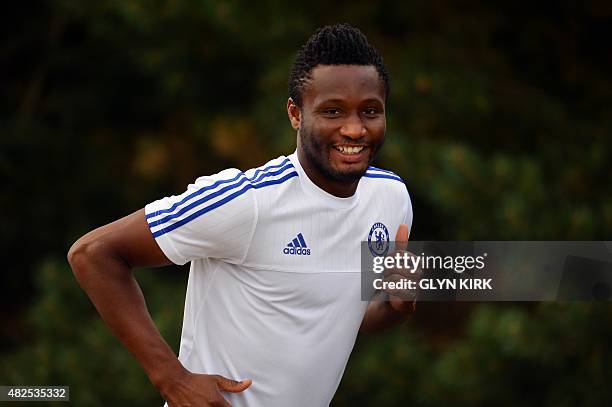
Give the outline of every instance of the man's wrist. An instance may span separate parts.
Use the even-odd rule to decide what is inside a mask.
[[[410,315],[416,310],[416,299],[411,301],[403,300],[393,300],[390,298],[385,302],[387,306],[394,314],[399,315],[403,317]]]
[[[184,375],[190,372],[182,365],[178,359],[175,359],[175,361],[164,365],[159,368],[155,369],[148,374],[150,380],[155,387],[161,392],[164,388],[168,386],[168,384],[176,380]]]

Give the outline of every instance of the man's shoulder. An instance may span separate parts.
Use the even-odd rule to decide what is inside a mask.
[[[227,168],[215,174],[199,177],[196,184],[204,184],[212,182],[216,184],[225,183],[238,183],[242,185],[248,185],[249,189],[258,189],[266,186],[279,184],[289,179],[298,175],[289,157],[285,156],[279,156],[260,166],[244,170],[236,168]]]
[[[288,157],[282,156],[272,160],[261,166],[243,171],[237,168],[228,168],[214,174],[198,177],[194,183],[189,185],[186,192],[181,195],[170,197],[172,202],[161,205],[170,206],[169,208],[161,210],[161,212],[169,212],[185,205],[186,210],[200,209],[204,212],[197,212],[197,216],[211,211],[219,207],[230,208],[239,212],[244,211],[245,207],[254,208],[253,201],[256,195],[254,192],[266,187],[282,184],[294,177],[297,177],[297,173]]]
[[[283,176],[293,173],[297,175],[295,168],[289,157],[285,156],[279,156],[258,167],[252,168],[243,172],[251,182],[256,183],[263,181],[269,178],[278,178],[279,175]]]
[[[372,166],[369,166],[367,170],[363,176],[364,180],[364,186],[370,190],[377,193],[383,191],[390,193],[396,193],[402,195],[407,195],[407,188],[404,180],[397,174],[392,171],[385,169]]]
[[[400,176],[392,171],[386,169],[370,166],[365,173],[360,184],[360,190],[367,195],[372,195],[381,196],[391,201],[402,202],[410,201],[410,195],[404,179]]]

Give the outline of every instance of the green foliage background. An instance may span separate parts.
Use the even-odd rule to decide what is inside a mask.
[[[508,1],[309,2],[302,4],[273,1],[88,1],[60,0],[10,4],[0,16],[0,176],[0,207],[5,215],[0,232],[3,262],[0,349],[0,384],[70,384],[73,405],[154,405],[161,400],[133,359],[107,331],[74,280],[64,259],[70,244],[86,231],[126,214],[163,195],[176,193],[198,176],[231,166],[246,169],[293,150],[295,136],[285,118],[286,80],[296,49],[321,25],[343,21],[359,26],[380,50],[391,73],[392,91],[388,109],[388,141],[378,164],[402,175],[411,191],[415,215],[413,239],[492,239],[609,240],[612,229],[612,102],[612,58],[606,39],[612,37],[612,7],[605,1],[520,3]],[[385,336],[360,338],[333,404],[338,405],[532,405],[601,405],[609,403],[611,316],[609,304],[431,304],[421,307],[413,320]],[[157,324],[176,350],[180,333],[186,274],[184,267],[137,272]]]

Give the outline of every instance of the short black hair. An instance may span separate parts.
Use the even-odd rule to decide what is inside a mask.
[[[298,107],[302,105],[302,93],[306,82],[310,77],[312,69],[318,65],[371,65],[375,67],[384,86],[386,100],[390,90],[388,73],[384,65],[382,58],[376,49],[368,43],[367,38],[359,29],[343,23],[319,28],[308,40],[297,53],[290,75],[288,83],[289,96]]]

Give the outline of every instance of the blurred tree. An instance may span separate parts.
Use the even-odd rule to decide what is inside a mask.
[[[80,290],[67,265],[54,259],[48,259],[38,268],[36,288],[40,294],[28,311],[26,321],[29,334],[19,350],[4,356],[0,359],[0,382],[7,384],[70,386],[70,403],[80,406],[141,406],[162,405],[163,401],[133,357],[110,332],[100,318],[84,293]],[[160,332],[177,351],[185,291],[185,285],[160,273],[152,273],[146,270],[138,270],[137,276],[147,300],[148,307]],[[45,401],[42,405],[54,405]],[[58,401],[57,406],[66,404]]]
[[[480,307],[472,316],[464,332],[451,343],[433,344],[417,334],[413,324],[382,338],[362,338],[349,362],[345,377],[332,405],[431,406],[484,406],[489,405],[512,406],[520,405],[569,406],[578,405],[597,406],[608,405],[612,397],[612,391],[608,385],[611,379],[610,366],[612,359],[608,344],[612,338],[612,315],[608,303],[543,303],[532,312],[526,312],[524,307],[501,305]]]
[[[3,263],[0,346],[4,382],[58,380],[84,389],[115,370],[102,370],[90,349],[116,347],[117,365],[140,383],[133,385],[143,400],[158,400],[139,369],[92,315],[68,270],[59,265],[38,267],[45,258],[63,258],[71,242],[88,230],[137,209],[153,199],[180,191],[197,176],[231,166],[247,168],[294,149],[294,134],[285,120],[286,80],[295,52],[317,26],[345,20],[361,28],[381,51],[392,75],[392,92],[388,107],[388,141],[378,163],[403,175],[412,194],[415,216],[411,237],[423,239],[609,239],[612,228],[612,122],[612,56],[603,40],[612,36],[612,9],[606,0],[523,3],[474,1],[336,2],[311,1],[299,4],[268,0],[256,4],[242,0],[112,1],[41,0],[5,6],[0,18],[0,207],[6,215],[0,230]],[[609,306],[548,305],[532,314],[520,308],[479,311],[465,338],[447,350],[430,348],[429,338],[400,331],[388,338],[362,342],[358,372],[351,367],[336,402],[355,405],[364,399],[393,404],[400,394],[420,404],[490,402],[494,394],[512,402],[532,388],[514,371],[531,369],[527,377],[543,385],[537,399],[546,404],[604,400],[598,380],[609,379],[595,360],[610,358],[599,340],[609,335],[595,324],[609,317]],[[548,358],[566,360],[575,351],[582,376],[567,373],[571,365],[520,354],[528,351],[497,336],[485,340],[474,331],[496,333],[509,320],[535,332],[529,338],[554,342]],[[184,286],[184,273],[152,278],[148,291],[153,298]],[[575,326],[585,330],[578,348],[565,347],[546,328],[550,322],[559,335],[575,336]],[[369,384],[387,379],[380,372],[397,371],[399,378],[379,394],[365,394]],[[555,400],[552,384],[531,374],[540,367],[565,385]],[[397,366],[375,364],[377,352],[400,353]],[[60,315],[83,311],[74,317],[87,332],[75,332]],[[178,333],[180,301],[172,304],[172,333]],[[494,380],[488,393],[476,394],[486,371]],[[76,373],[69,367],[90,357],[95,362]],[[105,397],[92,388],[96,395],[78,405],[94,405]],[[483,361],[486,370],[463,361],[472,357]],[[552,309],[570,318],[566,325],[554,318]],[[49,268],[63,271],[60,277],[49,277]],[[420,378],[406,384],[404,374]],[[585,353],[590,345],[602,353]],[[472,393],[460,393],[460,384]]]

